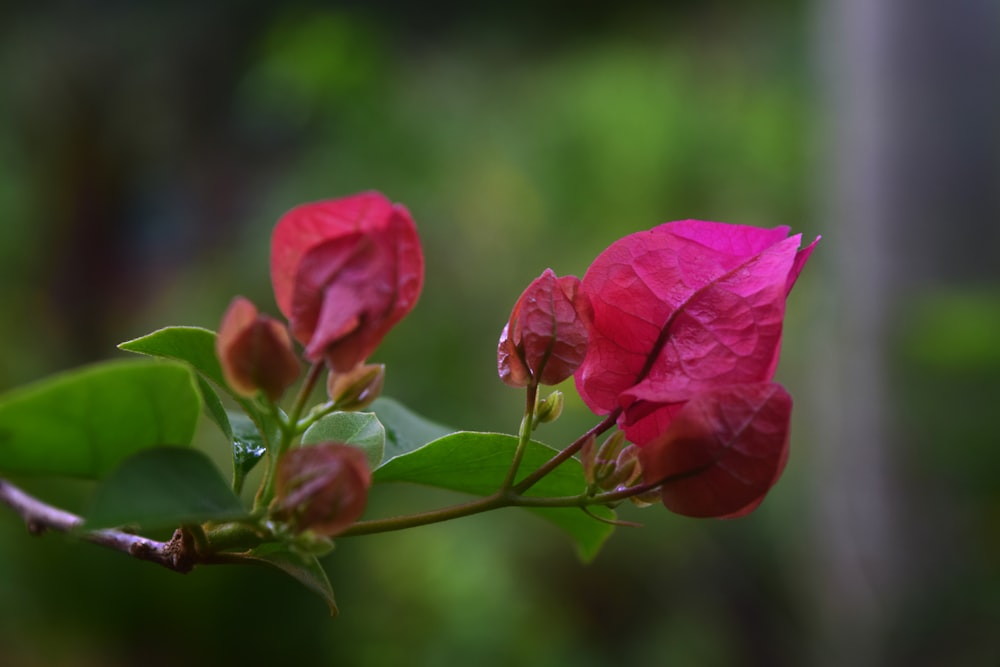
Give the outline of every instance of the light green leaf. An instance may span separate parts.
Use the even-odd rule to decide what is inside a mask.
[[[415,413],[391,398],[381,397],[370,406],[372,411],[376,414],[386,431],[386,441],[383,465],[394,458],[414,450],[432,441],[454,432],[455,430],[429,420]]]
[[[339,613],[332,587],[326,573],[317,557],[296,552],[281,544],[272,542],[263,545],[243,554],[227,554],[233,559],[252,564],[258,564],[278,569],[293,577],[310,590],[319,595],[328,606],[333,617]]]
[[[141,337],[119,344],[119,349],[146,355],[183,361],[189,364],[206,377],[219,386],[228,390],[215,350],[216,334],[210,330],[198,327],[188,327],[176,326],[163,328]]]
[[[370,469],[374,470],[382,461],[386,443],[386,432],[379,420],[373,413],[349,412],[335,412],[324,417],[313,424],[303,433],[302,444],[306,445],[327,442],[338,442],[352,445],[361,449],[365,452]]]
[[[160,445],[188,445],[192,440],[201,408],[201,398],[187,366],[166,362],[138,361],[116,361],[101,363],[64,373],[12,391],[0,397],[0,472],[10,474],[48,474],[95,478],[104,476],[132,454],[144,449]]]
[[[201,452],[191,449],[172,447],[159,447],[140,452],[127,460],[98,487],[85,523],[85,529],[125,526],[146,530],[170,528],[212,520],[219,521],[245,518],[247,514],[240,501],[232,492],[216,466]]]
[[[373,474],[374,482],[410,482],[482,496],[494,493],[504,481],[517,445],[517,437],[494,433],[458,432],[431,442],[423,447],[390,460]],[[528,508],[534,513],[559,526],[573,538],[582,560],[591,560],[613,530],[613,526],[594,520],[578,508]],[[586,484],[581,465],[571,458],[533,486],[527,495],[549,497],[577,496],[585,490]],[[552,458],[557,452],[548,446],[532,441],[526,449],[521,467],[522,477],[539,467]],[[614,519],[615,513],[606,507],[594,506],[588,510],[601,518]]]

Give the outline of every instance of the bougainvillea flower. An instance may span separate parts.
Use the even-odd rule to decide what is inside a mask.
[[[235,297],[223,317],[216,340],[216,350],[224,376],[231,389],[242,395],[250,397],[261,391],[272,401],[277,401],[286,389],[294,383],[300,374],[300,363],[295,353],[287,328],[281,323],[266,315],[260,314],[254,304],[244,297]]]
[[[587,356],[575,374],[577,389],[588,406],[599,415],[623,408],[619,422],[632,442],[642,445],[660,435],[686,401],[699,394],[728,385],[771,381],[777,365],[786,297],[814,247],[799,249],[801,235],[788,236],[788,227],[769,229],[692,220],[664,223],[648,231],[629,235],[611,245],[594,261],[583,278],[581,288],[593,306],[593,323]]]
[[[306,357],[314,362],[323,359],[337,372],[347,372],[367,359],[391,328],[413,308],[422,288],[424,272],[423,255],[415,225],[407,210],[375,191],[343,198],[302,205],[285,214],[279,221],[272,236],[271,257],[271,276],[278,306],[289,320],[293,336],[305,346]]]
[[[290,524],[295,532],[310,530],[320,536],[331,537],[340,533],[360,518],[366,506],[368,490],[371,484],[371,475],[365,454],[360,448],[338,443],[322,443],[290,449],[280,457],[276,474],[275,498],[271,510],[272,517]]]
[[[547,269],[528,286],[515,304],[508,322],[502,331],[498,347],[498,372],[504,383],[516,387],[524,387],[533,381],[537,384],[554,385],[570,377],[586,356],[589,323],[591,316],[589,302],[580,290],[580,280],[574,276],[557,277],[551,269]]]
[[[677,513],[694,517],[735,517],[744,515],[756,508],[779,477],[787,460],[789,439],[789,424],[792,402],[787,392],[775,382],[733,385],[701,393],[686,402],[664,432],[639,450],[644,482],[652,484],[663,481],[661,493],[664,506]]]

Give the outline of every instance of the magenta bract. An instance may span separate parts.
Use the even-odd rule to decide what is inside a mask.
[[[289,320],[293,336],[304,345],[307,358],[313,361],[324,359],[335,371],[346,372],[367,359],[385,336],[415,305],[423,285],[424,260],[416,228],[408,211],[377,192],[368,192],[344,198],[302,205],[285,214],[278,223],[272,236],[271,263],[272,281],[278,306]]]
[[[582,290],[590,299],[594,316],[587,356],[575,375],[578,392],[590,408],[600,415],[622,407],[624,411],[619,422],[632,442],[641,445],[659,435],[685,401],[704,391],[731,384],[771,381],[777,365],[786,296],[816,243],[799,251],[800,235],[789,237],[786,226],[770,230],[721,223],[689,220],[663,224],[651,230],[630,235],[611,245],[594,261],[582,280]]]
[[[645,483],[663,482],[662,497],[665,506],[676,513],[694,517],[732,517],[741,516],[755,509],[779,477],[787,460],[792,399],[780,385],[773,383],[733,385],[700,393],[683,405],[664,432],[639,450]]]

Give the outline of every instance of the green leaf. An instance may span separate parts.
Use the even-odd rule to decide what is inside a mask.
[[[383,465],[396,457],[412,451],[432,441],[454,432],[455,430],[423,418],[391,398],[381,397],[370,406],[384,426],[386,433],[386,441]]]
[[[228,414],[227,421],[232,424],[233,435],[231,440],[233,449],[233,488],[238,494],[242,488],[245,477],[256,465],[266,452],[266,446],[264,440],[256,426],[245,414],[234,412]],[[275,432],[271,437],[277,437]]]
[[[390,460],[373,474],[374,482],[412,482],[482,496],[494,493],[504,481],[517,446],[517,437],[493,433],[459,432],[431,442],[423,447]],[[594,520],[578,508],[525,508],[560,527],[572,537],[582,559],[590,561],[613,530],[613,526]],[[578,496],[587,487],[582,468],[577,460],[571,458],[536,484],[526,495],[548,497]],[[522,477],[549,461],[557,452],[548,446],[533,441],[528,444],[521,465]],[[592,506],[588,510],[600,518],[614,519],[615,513],[606,507]]]
[[[139,338],[119,344],[118,349],[153,356],[183,361],[189,364],[206,377],[219,386],[228,390],[215,350],[216,334],[210,330],[198,327],[183,327],[178,326],[163,328]]]
[[[335,600],[333,590],[326,573],[317,557],[293,551],[283,544],[270,542],[243,554],[226,554],[234,559],[252,564],[258,564],[278,569],[293,577],[307,588],[320,596],[328,606],[333,617],[339,613]]]
[[[97,488],[90,511],[86,514],[86,529],[120,526],[128,526],[146,530],[175,527],[186,524],[195,524],[210,520],[221,521],[245,518],[247,514],[240,501],[232,492],[218,469],[206,455],[197,450],[173,447],[160,447],[140,452],[127,460]]]
[[[201,409],[201,398],[188,368],[180,364],[148,361],[116,361],[97,364],[54,376],[0,396],[0,472],[11,474],[49,474],[96,478],[104,476],[135,452],[158,445],[189,445],[193,437]]]
[[[370,469],[375,470],[382,461],[386,443],[386,431],[374,413],[350,412],[335,412],[324,417],[313,424],[302,434],[302,444],[306,445],[332,441],[353,445],[365,451]]]
[[[212,386],[208,382],[203,375],[199,374],[197,376],[198,387],[201,392],[206,412],[211,419],[221,430],[228,440],[232,441],[234,436],[232,427],[229,416],[218,395]]]
[[[176,326],[163,328],[139,338],[119,344],[119,349],[145,355],[181,361],[191,365],[199,374],[227,392],[262,430],[270,432],[274,420],[262,411],[251,401],[233,391],[227,384],[215,351],[216,333],[205,328]],[[207,411],[230,441],[234,437],[217,395],[209,385],[203,383]]]

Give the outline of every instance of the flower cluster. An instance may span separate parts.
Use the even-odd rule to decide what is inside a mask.
[[[501,377],[510,384],[524,384],[527,377],[549,385],[573,374],[580,397],[597,415],[617,414],[617,424],[638,448],[645,484],[661,484],[662,501],[670,510],[690,516],[738,517],[754,509],[777,480],[787,459],[791,398],[773,379],[778,361],[786,297],[816,244],[800,249],[801,235],[789,236],[787,227],[767,229],[694,220],[667,223],[620,239],[595,258],[581,282],[572,277],[557,278],[548,270],[522,295],[502,336],[498,360]],[[572,296],[564,288],[560,299],[554,285],[573,285]],[[560,373],[545,374],[554,359]],[[531,312],[531,325],[526,325],[524,312]],[[569,302],[576,308],[575,315],[568,313]]]
[[[284,214],[274,229],[271,247],[271,275],[276,301],[289,326],[259,312],[249,300],[237,296],[224,316],[216,341],[217,353],[225,379],[233,391],[250,399],[260,394],[274,404],[299,378],[301,367],[293,347],[293,338],[304,346],[304,356],[309,362],[326,364],[330,371],[327,387],[333,406],[343,410],[357,410],[369,404],[382,390],[384,366],[365,363],[388,332],[414,307],[422,288],[424,272],[423,257],[416,228],[408,210],[373,191],[348,197],[302,205]],[[371,475],[360,451],[337,442],[284,451],[276,469],[276,495],[271,514],[299,531],[309,530],[329,537],[361,516]]]

